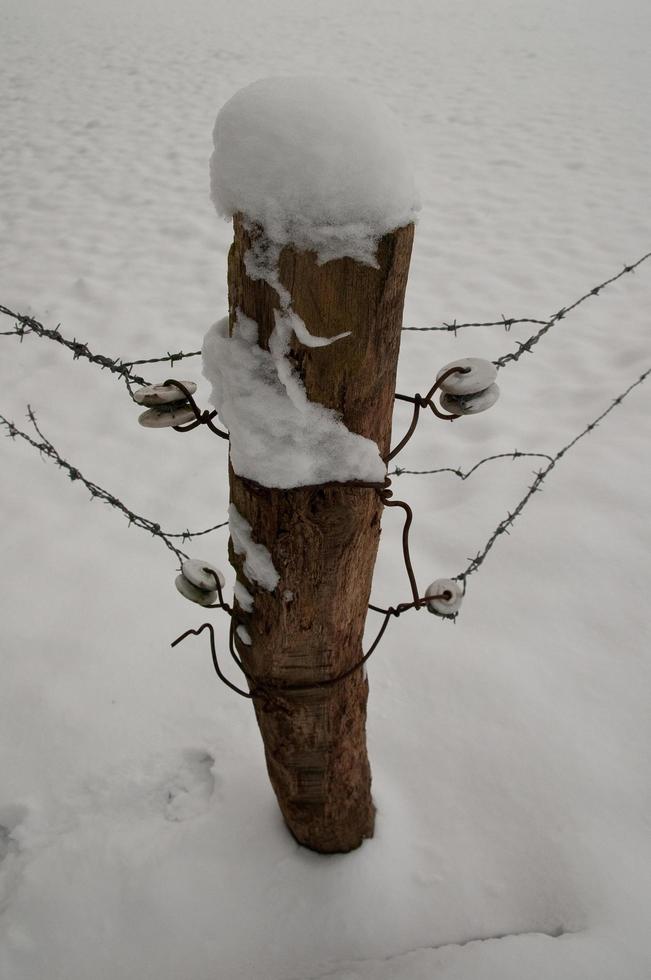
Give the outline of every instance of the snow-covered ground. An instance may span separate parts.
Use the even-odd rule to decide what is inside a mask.
[[[378,814],[376,837],[350,856],[323,858],[298,848],[283,828],[268,781],[253,712],[215,680],[203,637],[171,650],[169,641],[204,618],[174,590],[174,556],[19,442],[0,442],[3,541],[0,742],[0,971],[1,980],[309,980],[647,980],[651,975],[648,738],[649,388],[641,386],[567,457],[473,578],[456,627],[422,613],[395,622],[370,665],[369,741]],[[549,315],[650,250],[651,131],[648,114],[650,8],[646,0],[492,0],[276,2],[5,0],[0,11],[0,303],[33,316],[103,353],[131,358],[198,348],[209,325],[223,315],[229,226],[216,217],[208,193],[208,163],[215,112],[238,88],[262,76],[318,71],[366,86],[403,119],[422,196],[404,325]],[[188,437],[143,430],[121,383],[44,340],[1,338],[0,412],[22,425],[28,401],[59,451],[94,481],[169,530],[206,527],[226,517],[228,491],[223,444],[202,431]],[[487,454],[511,450],[555,452],[650,365],[651,261],[554,326],[532,354],[500,371],[501,400],[491,412],[453,425],[426,421],[399,461],[410,470],[471,464]],[[488,463],[464,483],[451,475],[398,477],[393,486],[415,509],[414,557],[420,582],[459,573],[531,482],[532,460]],[[457,355],[500,356],[528,335],[524,327],[404,334],[399,389],[424,391],[440,367]],[[397,557],[401,520],[387,512],[374,590],[380,604],[404,599],[407,585]],[[228,571],[223,529],[190,549]],[[210,394],[196,360],[177,373],[200,380],[200,400]],[[398,407],[396,433],[409,420]]]

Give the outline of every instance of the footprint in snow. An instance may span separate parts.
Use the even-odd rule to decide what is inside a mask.
[[[212,770],[215,761],[212,755],[203,750],[188,749],[183,754],[183,761],[177,772],[164,784],[165,804],[164,815],[168,821],[185,821],[206,812],[210,805],[210,801],[215,789],[215,777]]]
[[[7,907],[11,894],[19,879],[21,867],[19,843],[15,836],[15,831],[25,819],[28,813],[27,808],[19,804],[10,804],[0,807],[0,913]]]

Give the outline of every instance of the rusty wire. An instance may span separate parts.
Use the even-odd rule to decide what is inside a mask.
[[[403,450],[413,435],[417,427],[421,409],[428,407],[437,418],[447,421],[453,421],[460,417],[455,414],[444,414],[438,407],[433,400],[434,395],[441,387],[445,380],[455,374],[465,374],[472,370],[468,367],[453,366],[438,377],[424,397],[417,393],[411,396],[396,393],[394,397],[398,400],[414,404],[411,423],[405,435],[396,446],[390,451],[385,460],[386,464]]]
[[[465,472],[460,468],[444,467],[426,470],[414,470],[397,467],[389,473],[389,477],[403,475],[431,475],[449,473],[464,481],[485,464],[494,460],[530,458],[539,458],[547,460],[547,466],[534,473],[535,478],[531,486],[512,512],[508,512],[506,518],[501,521],[484,546],[470,562],[466,569],[454,578],[463,582],[475,571],[479,568],[500,536],[507,532],[526,505],[539,490],[541,485],[560,459],[594,428],[638,386],[642,384],[651,373],[651,368],[646,371],[624,391],[612,401],[608,408],[603,411],[566,445],[554,455],[545,453],[516,451],[488,456],[480,460]]]
[[[59,324],[54,328],[48,328],[33,317],[13,311],[0,304],[0,313],[16,321],[14,329],[0,332],[0,336],[15,336],[22,343],[25,336],[33,335],[53,341],[71,351],[74,360],[84,359],[105,369],[121,378],[131,393],[133,384],[146,385],[150,383],[143,377],[134,373],[132,369],[137,366],[161,363],[168,363],[172,366],[185,358],[200,356],[201,351],[167,353],[160,356],[126,361],[122,358],[112,358],[103,354],[93,354],[87,343],[64,337],[61,333]]]
[[[307,691],[331,688],[341,683],[358,671],[366,664],[377,648],[385,632],[392,617],[398,617],[408,610],[421,607],[434,599],[448,599],[451,593],[445,592],[438,596],[417,597],[415,601],[384,609],[370,604],[369,609],[382,613],[384,617],[377,634],[367,652],[346,670],[330,678],[304,682],[296,682],[285,683],[257,678],[248,670],[234,648],[235,621],[232,612],[228,635],[229,651],[234,662],[244,675],[251,686],[248,691],[240,688],[226,677],[219,663],[214,628],[208,621],[197,628],[191,628],[185,631],[171,643],[171,648],[175,647],[191,635],[199,636],[204,630],[208,631],[212,663],[216,674],[227,687],[241,696],[250,700],[260,700],[263,710],[288,712],[286,697],[295,694]],[[227,608],[225,604],[219,603],[215,607]]]
[[[54,341],[72,352],[74,359],[85,359],[117,375],[129,385],[134,384],[147,384],[146,380],[130,370],[131,364],[125,362],[119,358],[111,358],[105,355],[92,353],[87,344],[74,339],[67,339],[60,332],[60,323],[53,329],[47,328],[34,318],[24,314],[17,313],[0,304],[0,313],[14,319],[17,325],[10,331],[4,331],[1,336],[17,336],[21,343],[25,336],[31,334]]]
[[[202,352],[200,349],[196,351],[186,352],[181,351],[174,353],[168,352],[164,355],[149,358],[134,360],[126,362],[130,367],[148,364],[165,363],[169,362],[171,366],[186,358],[201,356]]]
[[[397,467],[393,470],[389,472],[389,476],[414,475],[429,475],[447,473],[452,474],[464,481],[468,478],[482,466],[487,463],[495,460],[508,459],[517,460],[523,458],[541,458],[551,461],[551,455],[545,453],[533,452],[523,452],[516,450],[512,452],[500,453],[486,457],[480,460],[469,469],[465,471],[459,467],[443,467],[426,470],[419,470]]]
[[[187,630],[173,641],[170,645],[173,648],[183,641],[190,635],[199,635],[205,630],[209,630],[211,655],[214,669],[217,675],[222,682],[233,691],[241,696],[249,699],[253,696],[251,693],[240,688],[231,682],[221,670],[217,654],[214,629],[211,623],[206,622],[196,629],[192,628]],[[234,626],[234,622],[232,619],[229,631],[229,637],[232,637]]]
[[[183,393],[188,404],[195,416],[195,421],[183,425],[173,426],[174,430],[182,433],[192,431],[201,425],[205,425],[215,434],[228,441],[230,438],[228,432],[220,429],[214,425],[212,421],[218,414],[216,410],[201,410],[186,385],[174,379],[168,379],[162,384],[165,386],[172,386],[178,389]]]
[[[25,336],[31,334],[53,340],[72,352],[74,360],[83,358],[117,375],[125,382],[132,397],[134,384],[147,386],[150,384],[144,378],[132,372],[131,368],[135,365],[166,362],[173,364],[186,357],[200,355],[200,351],[187,353],[167,354],[166,356],[127,362],[118,357],[114,359],[102,354],[93,354],[86,343],[65,338],[60,332],[60,324],[54,329],[45,328],[40,322],[29,316],[16,313],[0,304],[0,313],[9,316],[17,321],[13,330],[0,332],[0,336],[17,336],[21,343]],[[228,441],[229,434],[215,426],[212,421],[217,415],[217,411],[201,410],[185,385],[174,379],[168,379],[162,384],[175,386],[182,391],[195,416],[195,421],[185,426],[173,426],[177,432],[188,432],[201,425],[207,425],[215,434]]]
[[[531,318],[516,318],[512,317],[508,318],[502,314],[500,320],[491,321],[459,323],[455,320],[450,323],[444,323],[436,326],[418,327],[402,327],[403,332],[427,332],[438,331],[452,333],[456,336],[457,332],[461,329],[501,326],[508,333],[512,326],[524,323],[545,325],[546,320]]]
[[[447,467],[421,471],[405,470],[398,468],[388,475],[380,495],[386,506],[398,506],[404,510],[406,516],[402,536],[403,559],[409,580],[414,602],[408,605],[404,604],[400,608],[420,608],[427,600],[418,598],[418,590],[409,549],[409,536],[413,520],[413,513],[407,502],[392,500],[391,475],[400,475],[407,472],[416,475],[451,473],[464,481],[485,463],[495,460],[529,458],[536,457],[548,460],[547,466],[534,473],[535,479],[513,511],[507,513],[507,517],[500,522],[484,546],[469,563],[465,570],[454,577],[458,581],[462,582],[465,590],[467,578],[479,568],[500,536],[505,533],[509,533],[509,529],[520,515],[527,504],[540,489],[543,482],[561,458],[582,439],[596,428],[598,424],[638,386],[642,384],[651,373],[650,367],[634,382],[612,401],[608,408],[603,411],[568,443],[555,454],[514,452],[497,454],[482,459],[467,471]],[[380,607],[368,606],[376,611],[384,612]],[[456,615],[448,618],[456,619]]]
[[[172,539],[181,539],[183,543],[197,537],[208,534],[227,525],[228,520],[201,531],[186,531],[175,533],[163,531],[159,524],[137,514],[128,507],[115,495],[85,477],[79,469],[64,459],[40,429],[34,411],[28,406],[28,419],[41,441],[36,440],[0,414],[0,424],[7,429],[7,437],[14,439],[18,437],[28,443],[44,457],[50,460],[67,472],[71,482],[79,481],[90,491],[91,499],[100,499],[122,513],[127,519],[129,524],[146,530],[163,541],[167,548],[175,554],[180,561],[188,557],[185,553],[174,545]]]
[[[416,604],[419,598],[419,592],[411,559],[409,545],[409,536],[413,520],[413,513],[411,507],[404,501],[391,499],[393,493],[388,485],[380,494],[383,503],[388,507],[398,507],[405,511],[405,519],[402,536],[402,542],[403,560],[409,581],[413,599]]]
[[[225,602],[219,575],[211,567],[204,567],[204,571],[213,577],[218,595],[218,601],[214,607],[223,609],[228,615],[232,615],[232,609],[229,604]]]

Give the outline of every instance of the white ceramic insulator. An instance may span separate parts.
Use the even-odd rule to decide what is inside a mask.
[[[480,358],[469,357],[462,358],[445,365],[437,374],[437,380],[445,373],[455,367],[469,369],[462,373],[451,374],[440,386],[441,390],[453,395],[464,395],[477,393],[486,389],[495,382],[497,375],[497,369],[491,362]]]
[[[175,584],[178,591],[187,599],[203,606],[208,606],[213,604],[217,599],[217,590],[209,592],[198,589],[193,585],[181,574],[175,578]]]
[[[449,579],[438,579],[431,583],[425,593],[426,597],[432,596],[433,598],[428,602],[427,607],[429,611],[438,615],[451,616],[458,612],[461,606],[463,598],[463,588],[457,581]],[[450,598],[446,598],[447,594]]]
[[[487,389],[473,394],[455,396],[443,391],[440,402],[442,408],[453,414],[460,415],[474,415],[487,410],[493,406],[499,398],[500,390],[498,384],[492,384]]]
[[[185,405],[181,405],[177,408],[168,409],[158,408],[151,408],[141,414],[138,420],[142,426],[150,428],[156,428],[176,426],[185,424],[196,420],[195,414],[191,407]]]
[[[183,575],[192,585],[201,590],[206,592],[215,591],[216,587],[215,580],[215,574],[219,582],[220,588],[224,589],[225,583],[225,579],[221,571],[208,562],[197,559],[188,559],[182,563],[181,570]]]
[[[174,385],[157,384],[143,387],[137,390],[133,394],[134,402],[150,407],[157,407],[162,405],[186,400],[186,394]],[[180,382],[192,396],[197,390],[197,385],[191,381],[182,380]]]

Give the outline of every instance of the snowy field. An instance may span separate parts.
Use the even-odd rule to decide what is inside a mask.
[[[634,980],[651,978],[649,803],[649,384],[639,387],[559,464],[515,525],[469,582],[463,610],[455,627],[423,613],[395,621],[370,665],[369,744],[378,814],[376,837],[352,855],[323,858],[299,848],[284,830],[266,774],[261,744],[251,708],[217,683],[202,639],[171,649],[170,640],[205,617],[175,592],[175,556],[20,442],[0,441],[3,560],[0,696],[0,977],[4,980]],[[297,2],[5,0],[0,5],[0,303],[87,342],[93,351],[130,359],[199,348],[205,331],[226,309],[226,256],[232,229],[214,214],[207,187],[212,126],[218,109],[240,87],[262,76],[319,72],[364,85],[401,117],[422,198],[405,313],[406,327],[516,317],[546,318],[651,249],[650,7],[647,0],[442,0]],[[228,489],[224,445],[201,430],[190,437],[143,430],[122,383],[44,339],[1,337],[0,412],[23,428],[27,402],[62,455],[133,509],[175,532],[226,520]],[[450,425],[426,421],[399,461],[407,469],[470,466],[485,455],[515,450],[555,453],[650,366],[651,260],[569,314],[527,356],[500,371],[501,400],[491,412]],[[415,509],[414,558],[419,581],[458,574],[527,490],[535,460],[489,462],[463,483],[452,475],[400,476],[393,486]],[[404,332],[398,390],[425,391],[439,368],[458,354],[497,358],[529,335],[527,325],[437,333]],[[373,596],[381,605],[404,600],[407,582],[397,556],[402,520],[386,512]],[[190,549],[231,574],[223,528]],[[196,358],[176,374],[197,378],[204,403],[210,391]],[[403,432],[409,413],[398,407],[394,431]]]

